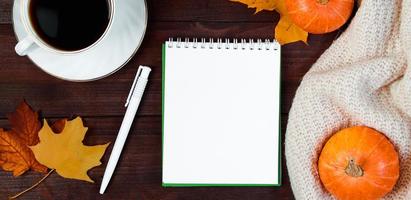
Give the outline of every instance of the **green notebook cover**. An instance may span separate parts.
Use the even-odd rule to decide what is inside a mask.
[[[201,183],[166,183],[162,181],[162,186],[165,187],[247,187],[270,186],[277,186],[277,187],[282,185],[282,167],[281,163],[282,155],[282,147],[281,142],[282,144],[281,129],[281,111],[279,114],[279,136],[278,163],[279,161],[278,168],[278,184],[272,183],[274,184],[246,184],[248,183],[240,184],[225,184],[215,183],[217,184],[209,183],[205,184]],[[166,45],[164,42],[162,45],[162,167],[164,162],[164,121],[165,99],[165,92],[166,88],[165,81],[166,68],[165,64],[166,58]],[[280,92],[281,90],[281,68],[280,71],[279,78]],[[279,103],[281,109],[281,91],[279,95],[280,98]],[[280,53],[281,55],[281,50]],[[281,64],[281,59],[280,62]]]

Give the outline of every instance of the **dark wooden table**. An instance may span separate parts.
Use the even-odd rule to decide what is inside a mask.
[[[97,183],[91,184],[86,182],[64,179],[54,173],[34,190],[24,195],[21,199],[110,199],[185,200],[216,199],[231,200],[254,199],[258,200],[293,199],[285,163],[285,159],[283,155],[283,187],[211,187],[189,188],[162,188],[161,180],[161,43],[170,37],[255,38],[272,38],[274,27],[280,16],[274,12],[262,12],[253,16],[254,11],[242,5],[224,0],[148,0],[149,21],[144,41],[134,58],[123,68],[115,74],[101,80],[84,83],[76,83],[59,80],[43,72],[26,58],[17,56],[14,51],[16,41],[11,22],[12,0],[0,0],[0,127],[9,127],[5,117],[24,98],[36,109],[41,109],[42,116],[51,120],[68,117],[82,116],[89,129],[85,143],[90,145],[114,141],[125,111],[124,104],[138,65],[143,64],[153,67],[153,71],[146,93],[114,176],[105,195],[98,194],[99,186],[112,146],[109,147],[102,161],[103,165],[92,170],[88,173]],[[289,109],[296,90],[303,76],[322,53],[332,42],[338,33],[334,32],[326,35],[309,36],[309,47],[301,42],[283,46],[282,55],[282,133],[284,138]],[[4,199],[30,186],[44,175],[31,172],[17,178],[12,177],[11,173],[0,171],[0,199]]]

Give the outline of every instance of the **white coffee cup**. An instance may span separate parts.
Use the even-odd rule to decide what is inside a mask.
[[[71,51],[63,50],[55,48],[39,37],[34,28],[32,24],[30,19],[29,8],[31,0],[19,0],[21,5],[20,6],[20,18],[26,32],[27,32],[27,36],[23,39],[19,41],[15,47],[16,53],[21,56],[25,56],[37,48],[41,48],[45,50],[59,54],[73,54],[85,51],[97,45],[107,34],[107,33],[111,28],[112,22],[114,15],[114,6],[115,0],[107,0],[109,11],[109,22],[104,32],[99,39],[89,46],[82,49]],[[92,12],[94,11],[89,11]]]

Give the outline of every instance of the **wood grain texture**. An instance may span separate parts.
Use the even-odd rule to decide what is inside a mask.
[[[123,106],[138,65],[142,64],[151,66],[153,70],[147,90],[118,167],[106,194],[102,197],[97,193],[112,145],[102,160],[103,165],[94,169],[90,173],[96,184],[64,179],[55,174],[50,177],[36,189],[24,195],[21,199],[57,199],[61,200],[72,199],[116,199],[171,200],[250,200],[293,199],[283,155],[283,186],[277,188],[273,187],[213,187],[191,188],[161,188],[161,44],[170,37],[243,38],[273,38],[274,26],[279,16],[274,12],[263,12],[253,15],[254,11],[243,5],[225,0],[147,0],[149,15],[148,29],[142,45],[132,60],[123,68],[115,74],[101,80],[87,83],[73,83],[59,80],[45,73],[26,58],[17,56],[13,51],[16,41],[11,23],[11,14],[12,0],[0,0],[0,127],[9,127],[8,123],[5,119],[6,114],[12,111],[24,97],[35,109],[41,109],[42,116],[53,119],[65,117],[84,116],[85,124],[90,127],[85,143],[90,145],[114,141],[125,111]],[[296,90],[304,74],[335,38],[337,32],[324,35],[309,36],[309,46],[302,43],[296,43],[284,46],[282,50],[282,136],[284,140],[287,117]],[[42,176],[31,172],[19,178],[13,178],[10,173],[0,171],[0,200],[4,199],[32,185]]]

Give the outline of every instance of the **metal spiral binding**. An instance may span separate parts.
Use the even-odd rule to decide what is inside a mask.
[[[236,50],[238,49],[243,50],[247,49],[252,50],[279,50],[279,45],[276,40],[264,39],[266,40],[259,39],[255,42],[254,39],[240,39],[241,40],[235,39],[226,39],[218,38],[216,41],[212,38],[207,39],[205,38],[198,39],[194,38],[190,40],[189,38],[184,38],[184,42],[181,38],[174,39],[170,37],[167,43],[168,48],[190,48],[199,49],[197,48],[204,49],[232,49]]]

